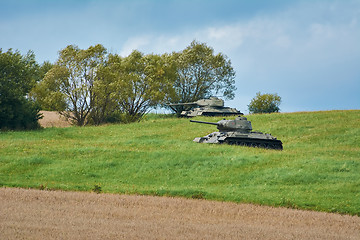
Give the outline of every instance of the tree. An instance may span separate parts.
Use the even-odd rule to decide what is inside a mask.
[[[97,77],[93,87],[93,96],[94,94],[93,100],[92,109],[90,113],[91,123],[97,125],[110,121],[114,121],[113,119],[115,114],[119,115],[120,111],[118,111],[117,106],[115,99],[116,84],[115,77],[116,74],[112,72],[109,67],[109,59],[107,59],[104,65],[100,67],[97,73]],[[114,120],[116,121],[120,121],[119,118]]]
[[[162,56],[152,54],[144,55],[140,52],[135,50],[127,57],[123,58],[117,55],[110,55],[108,63],[108,77],[112,77],[116,87],[115,93],[113,95],[119,110],[124,113],[123,121],[128,122],[132,122],[140,120],[152,107],[159,105],[159,103],[164,101],[164,97],[171,87],[172,85],[167,76],[166,71],[166,64]]]
[[[26,55],[22,56],[18,51],[13,52],[11,48],[7,52],[3,52],[0,48],[0,129],[34,129],[39,127],[38,121],[41,117],[38,105],[26,97],[30,90],[34,85],[39,76],[39,67],[35,60],[35,56],[33,52],[29,51]]]
[[[80,49],[74,45],[70,45],[60,51],[58,60],[56,63],[46,74],[43,81],[39,87],[43,89],[48,97],[45,97],[44,102],[53,108],[61,112],[61,114],[75,122],[79,126],[87,125],[88,116],[91,111],[93,106],[94,96],[93,90],[98,70],[104,63],[106,53],[106,49],[101,45],[99,44],[95,46],[91,46],[85,50]]]
[[[254,98],[253,98],[248,106],[249,112],[252,113],[268,113],[279,112],[280,110],[279,106],[281,102],[281,97],[276,94],[261,94],[261,92],[258,92]]]
[[[204,43],[200,43],[193,41],[188,47],[181,52],[172,54],[172,61],[176,72],[172,92],[168,96],[168,102],[173,103],[181,103],[197,101],[202,98],[207,98],[211,96],[220,94],[226,99],[233,99],[235,89],[235,72],[231,65],[231,61],[224,55],[220,53],[215,55],[213,49]],[[175,109],[179,112],[183,111],[185,106],[176,106]]]
[[[55,111],[59,109],[64,110],[66,105],[64,101],[60,98],[54,96],[54,94],[56,87],[54,86],[55,82],[53,80],[51,83],[42,81],[44,78],[47,72],[51,70],[51,69],[54,65],[51,63],[47,61],[46,61],[40,66],[39,71],[39,79],[36,84],[31,90],[29,94],[29,96],[32,100],[37,102],[42,110],[53,111]]]

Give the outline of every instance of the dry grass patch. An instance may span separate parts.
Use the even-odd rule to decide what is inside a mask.
[[[67,120],[66,119],[65,117],[61,116],[58,112],[54,111],[40,111],[40,112],[43,116],[43,118],[39,120],[40,125],[45,128],[50,127],[67,127],[71,126],[71,122]]]

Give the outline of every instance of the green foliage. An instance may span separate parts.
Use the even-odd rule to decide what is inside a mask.
[[[116,102],[114,98],[116,89],[115,73],[109,70],[109,60],[106,60],[104,65],[99,68],[97,72],[97,76],[93,86],[93,95],[92,108],[89,117],[89,121],[91,124],[98,125],[108,122],[120,122],[122,113],[117,108]]]
[[[203,98],[207,98],[213,95],[222,95],[227,99],[233,99],[236,88],[235,85],[235,72],[231,65],[231,61],[224,55],[220,53],[215,55],[213,49],[204,43],[199,43],[194,41],[185,49],[178,53],[173,53],[171,58],[167,61],[172,61],[170,65],[175,73],[173,73],[174,81],[173,89],[168,96],[168,103],[180,103],[193,102]],[[184,106],[173,106],[171,109],[179,113],[184,110]]]
[[[21,55],[18,51],[14,52],[10,49],[6,52],[2,52],[0,48],[0,129],[34,129],[39,127],[37,120],[41,117],[39,114],[39,106],[28,98],[26,96],[39,78],[39,67],[36,63],[35,59],[35,55],[31,52],[24,56]]]
[[[102,45],[98,44],[99,45],[91,46],[85,50],[80,49],[74,45],[70,45],[63,49],[59,53],[59,58],[55,65],[47,72],[42,83],[40,83],[37,89],[45,98],[42,99],[44,105],[49,106],[59,111],[66,117],[71,119],[79,126],[87,125],[88,117],[91,111],[94,99],[94,94],[93,90],[98,70],[104,61],[106,50]]]
[[[54,65],[47,61],[40,66],[39,71],[39,79],[37,83],[31,90],[29,94],[30,98],[37,102],[40,106],[42,110],[53,111],[62,111],[66,109],[66,104],[63,96],[57,91],[57,87],[54,81],[50,81],[46,82],[43,80],[48,71],[52,69]]]
[[[24,130],[25,129],[29,130],[34,129],[40,128],[38,121],[43,116],[39,113],[40,109],[39,105],[36,103],[23,97],[19,98],[14,98],[10,101],[1,101],[0,125],[0,129]]]
[[[281,102],[281,97],[276,94],[261,94],[259,91],[254,98],[253,98],[248,106],[249,112],[252,113],[268,113],[279,112],[280,109],[279,106]]]
[[[143,194],[165,196],[177,196],[259,204],[358,215],[360,216],[360,138],[360,110],[281,114],[247,115],[255,130],[273,134],[284,143],[284,150],[280,151],[225,145],[198,144],[193,142],[193,138],[203,136],[216,130],[214,126],[194,124],[185,119],[178,119],[173,117],[150,114],[145,117],[145,121],[138,123],[89,127],[51,128],[33,132],[6,132],[0,134],[0,185],[11,187],[38,188],[42,185],[49,189],[94,191],[96,184],[105,193]],[[200,117],[196,120],[215,122],[222,119],[213,117]]]
[[[112,89],[113,92],[109,94],[114,101],[118,108],[122,113],[122,122],[133,122],[138,121],[153,107],[164,101],[165,94],[168,92],[171,86],[170,82],[166,74],[166,65],[162,57],[158,55],[144,55],[138,51],[134,51],[127,57],[123,58],[117,55],[110,55],[106,66],[102,71],[104,78],[113,79],[109,81],[115,85]]]
[[[221,94],[226,98],[230,99],[234,97],[234,82],[235,73],[228,58],[221,54],[214,55],[214,50],[203,43],[193,41],[189,47],[178,53],[158,55],[154,54],[145,55],[136,50],[126,57],[122,57],[116,54],[107,54],[106,49],[101,45],[92,46],[85,50],[80,49],[74,45],[70,45],[60,51],[58,60],[55,65],[45,62],[40,69],[40,81],[32,90],[31,97],[39,102],[43,110],[59,111],[66,117],[71,119],[78,126],[89,124],[99,125],[103,123],[118,121],[129,123],[140,121],[149,110],[158,106],[168,106],[164,103],[194,101],[215,94]],[[181,113],[183,106],[171,108]]]

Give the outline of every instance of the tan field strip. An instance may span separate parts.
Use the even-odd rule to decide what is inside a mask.
[[[64,118],[66,117],[61,116],[58,112],[52,111],[40,111],[40,115],[41,113],[43,117],[42,119],[39,119],[39,124],[43,127],[45,128],[50,127],[67,127],[71,126],[71,123]]]
[[[190,199],[143,196],[133,196],[110,194],[101,194],[78,192],[46,191],[25,189],[7,188],[0,188],[0,239],[327,239],[360,239],[360,217],[352,216],[269,207],[246,204],[240,204]]]

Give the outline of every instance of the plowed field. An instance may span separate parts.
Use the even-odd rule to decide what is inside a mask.
[[[360,239],[360,217],[352,216],[278,208],[251,205],[187,199],[143,196],[133,196],[76,192],[48,191],[8,188],[0,188],[0,239],[327,239]]]

